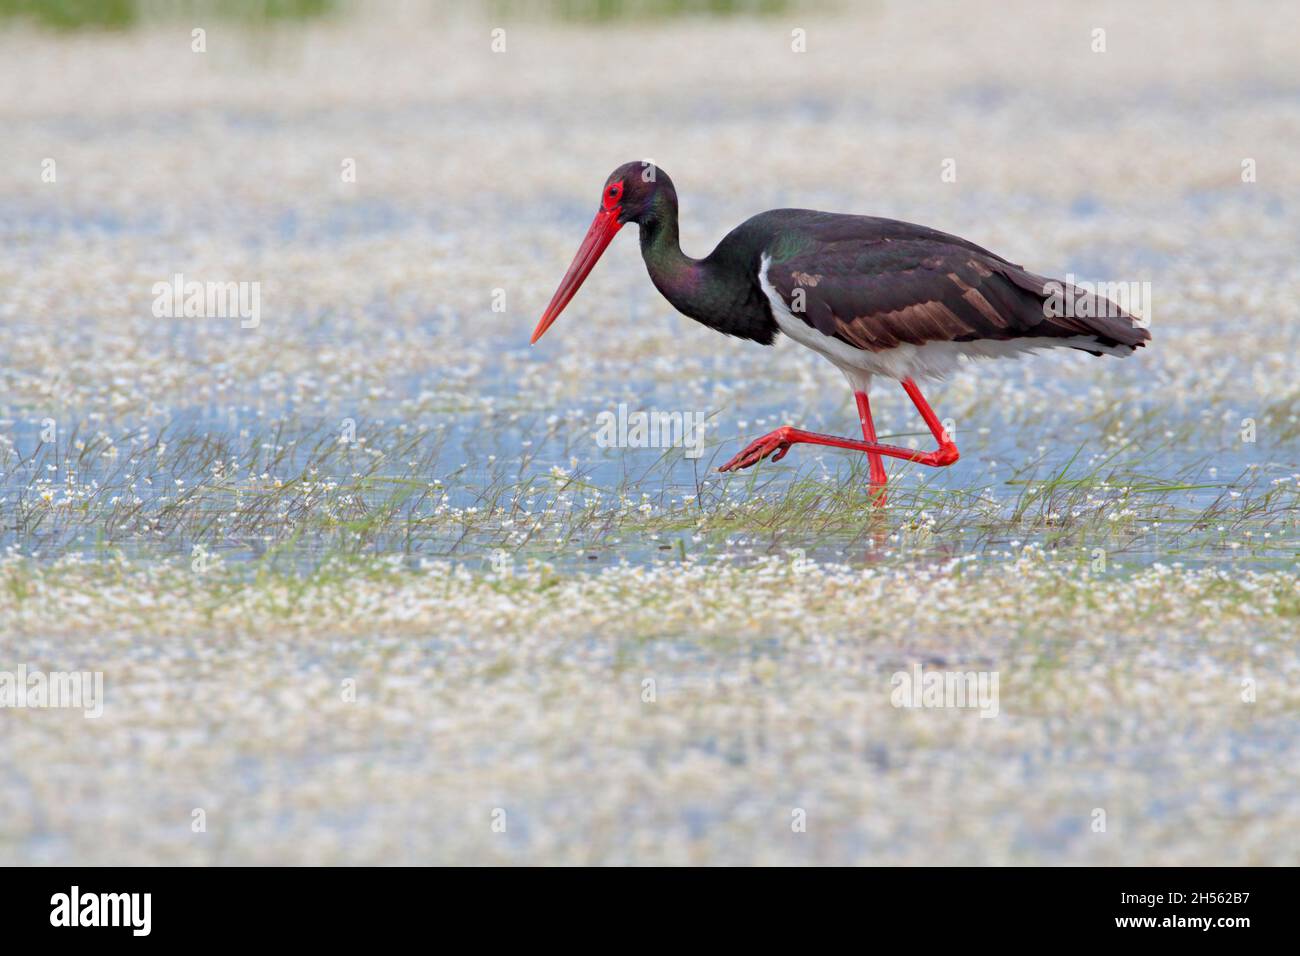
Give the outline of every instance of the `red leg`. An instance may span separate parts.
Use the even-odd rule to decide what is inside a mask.
[[[939,420],[937,416],[912,379],[908,378],[901,381],[902,386],[914,403],[938,443],[940,452],[949,451],[952,459],[941,463],[945,465],[950,464],[959,459],[958,450]]]
[[[872,415],[870,409],[868,393],[859,391],[855,395],[864,441],[871,444],[878,443]],[[875,452],[867,452],[872,490],[883,490],[887,482],[887,476],[881,455]]]
[[[724,472],[748,467],[771,455],[773,461],[781,460],[793,444],[806,443],[856,450],[918,463],[933,467],[948,466],[959,459],[958,448],[948,437],[937,417],[912,380],[904,379],[902,383],[940,446],[933,452],[922,452],[873,441],[860,441],[803,431],[786,425],[754,441],[719,469]]]

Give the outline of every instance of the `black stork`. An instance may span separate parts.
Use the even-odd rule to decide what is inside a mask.
[[[918,387],[915,379],[942,377],[964,358],[1016,356],[1040,348],[1065,347],[1100,355],[1127,356],[1151,338],[1138,320],[1105,298],[1032,273],[971,242],[926,227],[890,219],[793,209],[772,210],[752,217],[728,234],[708,257],[695,261],[679,249],[678,196],[668,174],[646,162],[622,164],[607,178],[595,219],[532,336],[534,344],[564,310],[620,228],[630,221],[639,225],[642,255],[654,285],[679,312],[719,332],[770,345],[780,331],[838,366],[855,392],[863,441],[782,427],[753,441],[719,470],[745,469],[765,458],[781,459],[795,443],[807,443],[861,451],[868,455],[871,485],[882,502],[886,477],[882,455],[940,468],[958,461],[958,450]],[[937,442],[936,450],[923,452],[878,442],[867,396],[874,374],[900,381]]]

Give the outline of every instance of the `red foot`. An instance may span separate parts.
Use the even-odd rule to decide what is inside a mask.
[[[789,435],[793,430],[786,425],[753,441],[740,452],[718,469],[722,472],[747,468],[771,455],[774,462],[779,460],[785,456],[794,442]]]
[[[959,453],[956,445],[949,442],[943,444],[935,451],[920,455],[912,460],[921,464],[934,467],[944,467],[952,464],[959,460]]]

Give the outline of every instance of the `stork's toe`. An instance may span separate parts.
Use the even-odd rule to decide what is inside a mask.
[[[752,442],[720,468],[719,472],[724,472],[748,468],[772,454],[772,461],[778,461],[787,453],[792,443],[784,434],[785,429],[779,429]]]

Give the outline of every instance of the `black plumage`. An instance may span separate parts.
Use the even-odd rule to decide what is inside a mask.
[[[776,210],[756,217],[745,225],[756,234],[772,234],[768,279],[791,311],[816,330],[861,350],[880,351],[905,343],[918,346],[933,342],[1005,341],[1021,338],[1086,338],[1106,349],[1140,347],[1150,334],[1115,303],[1062,282],[1040,276],[966,240],[925,227],[889,219],[794,210]],[[1053,302],[1072,303],[1074,315],[1065,315],[1066,309],[1051,307]]]

